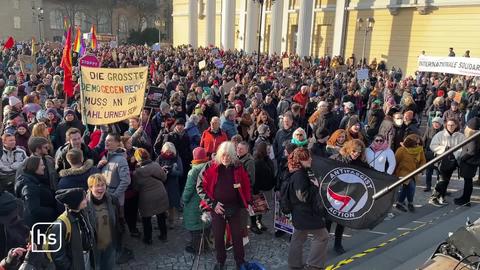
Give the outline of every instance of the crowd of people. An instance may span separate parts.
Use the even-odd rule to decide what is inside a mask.
[[[42,269],[53,265],[58,269],[110,269],[131,259],[134,252],[125,247],[125,234],[141,239],[148,246],[154,242],[152,221],[156,220],[159,229],[158,242],[167,242],[169,230],[182,227],[191,233],[191,243],[185,243],[187,252],[196,254],[209,249],[215,249],[217,263],[213,269],[224,269],[228,249],[232,246],[237,269],[245,266],[244,246],[249,232],[260,235],[269,229],[261,215],[249,216],[248,211],[255,195],[273,190],[290,200],[292,221],[295,229],[291,239],[288,261],[290,269],[324,269],[328,232],[333,224],[322,209],[319,191],[319,178],[311,170],[312,158],[323,157],[403,177],[480,130],[480,79],[473,77],[418,72],[404,78],[401,69],[387,69],[386,63],[373,61],[364,67],[369,69],[368,79],[358,81],[356,70],[362,66],[354,55],[345,60],[341,57],[303,58],[293,55],[261,55],[259,60],[241,51],[226,51],[216,48],[171,47],[154,50],[145,46],[124,45],[117,48],[102,47],[88,52],[98,57],[103,68],[149,67],[151,75],[147,84],[164,89],[164,98],[158,109],[145,108],[138,117],[103,126],[91,126],[82,124],[78,55],[73,54],[75,94],[73,98],[66,97],[62,83],[61,50],[49,43],[39,44],[40,49],[33,54],[38,65],[37,74],[23,74],[18,61],[19,54],[31,55],[31,44],[25,44],[0,52],[0,87],[3,108],[2,149],[0,160],[0,255],[7,258],[0,264],[0,269],[30,269]],[[440,207],[448,203],[445,197],[452,174],[458,169],[465,183],[463,195],[453,201],[456,205],[469,205],[475,177],[480,163],[480,140],[475,140],[426,170],[425,192],[433,191],[429,203]],[[52,232],[58,240],[46,258],[31,252],[33,243],[28,243],[30,229],[36,222],[59,222],[59,224],[40,228],[42,232]],[[395,207],[402,212],[415,211],[414,198],[416,187],[422,180],[417,176],[403,183],[397,196]],[[345,252],[342,244],[343,226],[336,224],[334,248],[337,253]],[[307,262],[302,261],[302,250],[309,234],[313,236]],[[292,183],[287,195],[281,193],[286,183]],[[289,58],[289,68],[282,67],[282,58]],[[200,70],[198,63],[204,60],[207,65]],[[283,233],[277,230],[274,236],[281,237]],[[433,185],[434,172],[438,181]]]

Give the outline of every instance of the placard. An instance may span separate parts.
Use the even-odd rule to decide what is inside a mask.
[[[79,65],[82,67],[93,67],[97,68],[100,67],[100,62],[96,56],[92,55],[86,55],[79,59]]]
[[[150,86],[148,91],[145,103],[145,107],[148,108],[159,108],[164,96],[165,89],[157,87],[151,86]]]
[[[283,231],[292,235],[294,231],[294,227],[291,219],[291,215],[287,215],[283,214],[280,210],[280,206],[279,197],[278,199],[275,193],[274,200],[275,207],[274,216],[274,228],[277,230]]]
[[[222,60],[220,59],[215,59],[214,62],[214,66],[215,64],[216,68],[220,69],[224,68],[224,64]]]
[[[25,55],[20,55],[19,54],[18,59],[20,63],[20,67],[23,73],[26,74],[36,74],[37,72],[37,66],[35,60],[33,56]]]
[[[199,62],[199,69],[202,70],[206,67],[206,62],[207,61],[203,60]]]
[[[282,68],[285,69],[289,68],[290,66],[290,59],[288,58],[283,58],[282,61]]]
[[[134,116],[138,116],[143,108],[144,102],[146,84],[148,76],[148,67],[114,69],[82,67],[81,72],[81,90],[86,112],[84,114],[87,124],[96,125],[101,125],[114,123],[128,119]]]
[[[357,80],[365,80],[369,78],[369,69],[360,69],[356,71],[357,75]]]

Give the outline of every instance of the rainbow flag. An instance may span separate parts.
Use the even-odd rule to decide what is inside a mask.
[[[82,34],[80,29],[81,28],[77,26],[76,33],[76,35],[74,43],[73,51],[77,53],[79,53],[81,48],[81,44]]]
[[[79,57],[85,54],[86,53],[86,49],[87,47],[85,43],[85,41],[82,37],[81,40],[81,44],[79,53]]]
[[[65,15],[64,17],[64,21],[63,19],[64,27],[64,35],[63,40],[65,41],[67,37],[67,31],[69,27],[68,24],[68,19]]]
[[[96,29],[95,25],[92,25],[91,29],[90,33],[91,31],[91,47],[92,49],[96,49],[97,48],[97,44]]]

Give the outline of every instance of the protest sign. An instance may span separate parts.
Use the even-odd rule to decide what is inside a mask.
[[[221,59],[215,59],[214,61],[214,65],[217,66],[215,67],[219,69],[224,68],[224,64]]]
[[[101,125],[113,123],[125,120],[140,114],[144,104],[144,97],[148,72],[148,67],[113,69],[85,67],[81,68],[81,88],[82,96],[85,106],[85,117],[87,124],[96,125]]]
[[[37,66],[34,57],[27,55],[19,55],[18,58],[20,65],[21,71],[25,74],[36,74],[37,72]]]
[[[100,62],[96,56],[92,55],[86,55],[79,59],[79,65],[82,67],[96,67],[96,68],[100,67]]]
[[[206,67],[206,62],[207,61],[203,60],[199,62],[199,69],[202,70]]]
[[[16,46],[17,50],[22,50],[23,49],[23,45],[21,44],[17,44]]]
[[[225,94],[229,93],[232,88],[236,86],[236,84],[235,80],[230,80],[230,81],[223,85],[222,87]]]
[[[152,45],[152,50],[155,51],[160,51],[161,46],[160,45],[159,43],[156,43]]]
[[[443,57],[423,56],[423,55],[418,58],[418,70],[422,72],[429,72],[446,73],[463,75],[472,76],[480,76],[480,58],[451,57]]]
[[[150,108],[159,108],[162,100],[164,96],[164,93],[165,89],[157,87],[151,86],[148,91],[147,96],[145,103],[145,107]]]
[[[278,196],[275,195],[274,198],[275,207],[273,208],[275,209],[274,214],[274,228],[277,230],[283,231],[290,234],[293,234],[294,230],[293,224],[291,219],[291,215],[287,215],[283,214],[280,210],[280,205]]]
[[[283,69],[286,69],[290,67],[290,59],[288,58],[283,58],[282,61],[282,65]]]
[[[369,78],[369,69],[360,69],[356,71],[357,76],[357,80],[365,80]]]

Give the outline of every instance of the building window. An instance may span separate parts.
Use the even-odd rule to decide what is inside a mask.
[[[59,10],[53,10],[49,12],[50,24],[50,28],[53,29],[63,29],[63,19],[62,12]]]
[[[80,26],[81,31],[84,32],[85,32],[89,31],[88,27],[87,20],[85,13],[81,12],[76,12],[78,13],[75,13],[74,21],[74,25],[76,26]]]
[[[98,21],[98,32],[101,33],[109,33],[111,28],[111,26],[109,18],[107,12],[104,11],[100,13],[100,17]]]
[[[121,15],[119,18],[119,32],[124,33],[128,32],[128,20],[126,16],[125,15]]]
[[[13,0],[13,8],[15,9],[19,9],[19,0]]]
[[[14,25],[14,29],[21,29],[21,18],[18,16],[14,16],[13,19]]]

